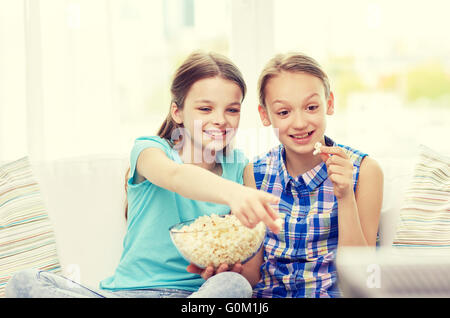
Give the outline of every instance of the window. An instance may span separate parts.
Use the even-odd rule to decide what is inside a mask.
[[[210,50],[229,55],[230,39],[230,14],[229,1],[214,3],[204,0],[110,0],[26,1],[0,0],[1,16],[0,41],[2,48],[0,55],[2,70],[0,77],[0,112],[1,116],[0,141],[0,161],[28,154],[37,159],[53,159],[94,154],[117,153],[128,153],[132,142],[137,136],[154,134],[168,112],[170,103],[169,86],[171,77],[177,65],[194,49]]]
[[[328,134],[337,141],[365,151],[375,156],[408,156],[416,144],[423,143],[432,148],[449,152],[447,138],[449,134],[450,102],[450,42],[448,38],[450,23],[446,16],[449,6],[445,0],[431,0],[423,2],[376,0],[309,1],[289,0],[99,0],[35,1],[0,0],[0,160],[7,160],[29,155],[34,159],[52,159],[97,154],[128,153],[136,136],[155,134],[168,112],[170,101],[169,87],[172,74],[184,58],[195,49],[220,52],[230,57],[242,70],[249,89],[243,105],[237,145],[245,149],[249,157],[265,151],[277,142],[270,128],[262,128],[257,111],[257,78],[265,62],[277,52],[301,51],[315,57],[328,72],[336,99],[336,113],[328,119]]]
[[[314,57],[323,65],[331,79],[331,83],[336,99],[336,113],[328,119],[330,136],[342,143],[346,143],[375,155],[386,156],[392,155],[405,156],[414,151],[412,145],[423,143],[435,149],[442,149],[442,145],[448,145],[446,139],[450,132],[448,121],[450,117],[450,43],[448,33],[450,23],[446,16],[449,8],[446,1],[438,0],[422,1],[354,0],[332,1],[317,1],[275,0],[274,9],[275,50],[284,52],[294,50],[303,52]]]

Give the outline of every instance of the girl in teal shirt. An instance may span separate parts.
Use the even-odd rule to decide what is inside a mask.
[[[170,297],[251,297],[252,289],[247,280],[237,272],[243,271],[243,265],[237,264],[231,268],[224,264],[216,269],[209,267],[201,272],[183,259],[171,241],[168,230],[171,225],[203,215],[233,213],[245,226],[252,227],[262,220],[273,231],[279,231],[275,222],[277,216],[270,206],[278,203],[279,198],[265,192],[256,190],[252,169],[242,152],[229,146],[239,125],[241,104],[246,92],[246,86],[241,74],[235,65],[225,57],[217,54],[194,52],[178,69],[171,85],[172,101],[168,115],[156,136],[138,138],[131,152],[129,176],[127,180],[128,207],[127,212],[127,231],[123,244],[123,253],[114,274],[100,282],[100,289],[94,289],[67,283],[63,277],[32,270],[20,272],[13,276],[7,286],[6,291],[8,297]],[[209,278],[206,282],[202,277]]]

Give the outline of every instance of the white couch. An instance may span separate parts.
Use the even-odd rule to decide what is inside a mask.
[[[41,190],[49,216],[53,224],[56,238],[58,254],[64,274],[88,286],[97,287],[100,280],[112,274],[119,261],[122,250],[122,243],[126,230],[126,223],[124,215],[124,203],[125,199],[124,184],[125,172],[128,166],[128,156],[115,155],[113,156],[96,156],[52,161],[32,162],[34,174],[40,184]],[[382,246],[388,246],[392,244],[399,210],[403,197],[403,193],[413,170],[414,162],[390,158],[376,158],[384,170],[384,198],[380,224],[380,242]]]
[[[125,192],[124,187],[125,173],[128,166],[128,156],[116,156],[97,156],[50,161],[32,162],[33,172],[40,186],[43,199],[56,236],[57,250],[63,273],[75,280],[92,287],[98,287],[99,281],[112,274],[120,259],[123,239],[126,232],[126,221],[124,215]]]

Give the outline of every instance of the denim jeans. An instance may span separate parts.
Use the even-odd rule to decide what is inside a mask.
[[[43,271],[30,269],[15,273],[10,279],[6,285],[5,294],[6,298],[184,298],[188,297],[193,298],[249,298],[253,295],[251,286],[248,282],[242,275],[232,272],[224,272],[216,275],[207,280],[196,292],[191,292],[186,290],[158,288],[129,290],[110,291],[99,289],[90,288],[72,281],[62,276]]]

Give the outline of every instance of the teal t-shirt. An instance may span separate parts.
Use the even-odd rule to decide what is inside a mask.
[[[169,233],[169,228],[176,223],[196,218],[202,215],[219,214],[227,214],[230,210],[228,206],[207,202],[191,200],[178,194],[157,186],[147,180],[138,184],[133,183],[138,157],[142,150],[151,147],[158,148],[164,151],[171,160],[181,164],[182,162],[177,151],[172,148],[167,141],[159,137],[141,137],[137,139],[131,152],[130,165],[131,169],[128,181],[128,215],[127,232],[123,242],[123,252],[118,266],[115,271],[114,275],[105,279],[100,282],[100,288],[110,290],[160,288],[172,288],[196,291],[204,282],[200,275],[188,273],[185,269],[189,264],[179,253],[171,240]],[[227,156],[218,155],[216,159],[222,166],[222,177],[243,184],[243,171],[248,162],[244,154],[237,149],[233,149]],[[185,180],[188,184],[191,180]]]

